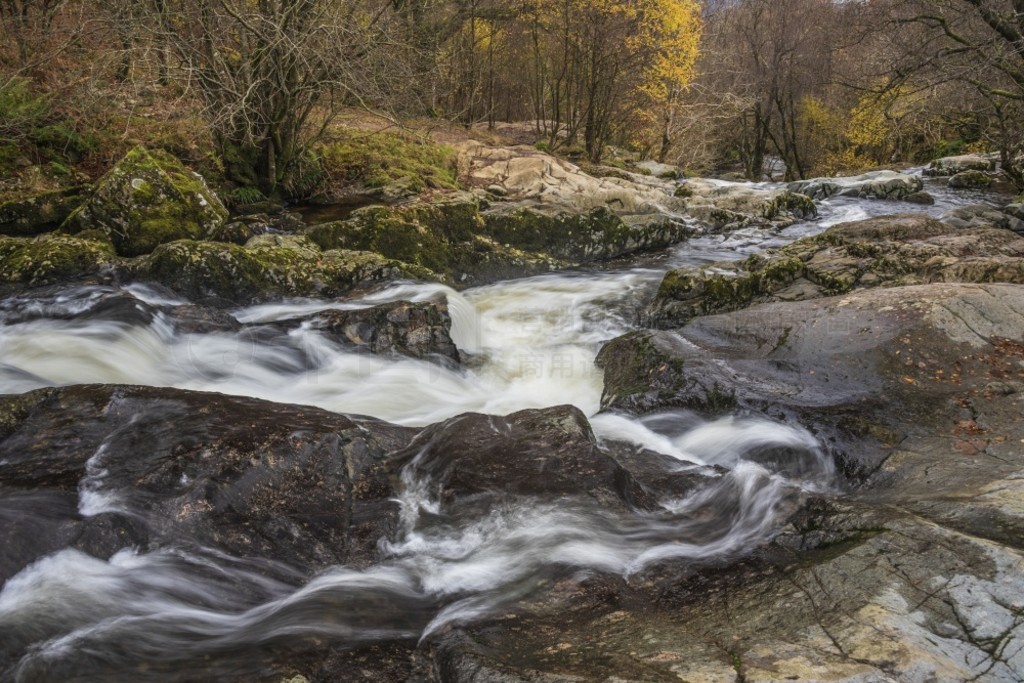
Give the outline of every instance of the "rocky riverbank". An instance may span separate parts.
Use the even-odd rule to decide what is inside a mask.
[[[781,188],[679,177],[673,170],[584,169],[529,148],[469,147],[460,153],[467,190],[356,210],[347,219],[310,226],[292,215],[229,216],[202,180],[165,156],[137,149],[93,189],[0,209],[0,341],[6,345],[0,381],[23,392],[0,396],[0,582],[0,675],[23,681],[132,676],[133,680],[404,681],[444,682],[1017,680],[1024,667],[1024,560],[1021,474],[1024,470],[1024,242],[1019,205],[959,207],[941,220],[907,213],[850,222],[745,259],[670,270],[641,312],[633,302],[652,270],[541,278],[548,288],[498,284],[490,299],[470,299],[435,282],[463,287],[662,250],[690,236],[753,230],[771,235],[819,210],[807,193],[908,208],[922,181],[906,174],[881,174]],[[403,423],[195,390],[209,387],[332,407],[336,394],[375,416],[383,395]],[[534,396],[555,381],[580,386],[572,406]],[[472,392],[482,406],[506,392],[511,410],[447,409]],[[596,349],[604,389],[588,375]],[[646,326],[620,336],[636,313]]]

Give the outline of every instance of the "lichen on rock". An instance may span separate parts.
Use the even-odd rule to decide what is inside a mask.
[[[221,227],[229,213],[201,176],[187,169],[174,156],[158,150],[149,150],[141,146],[133,149],[98,182],[92,197],[69,217],[64,226],[70,233],[97,228],[108,234],[118,253],[125,256],[135,256],[149,253],[162,244],[181,239],[201,239]]]
[[[182,240],[161,246],[134,265],[136,275],[141,279],[158,282],[191,299],[236,304],[245,304],[286,296],[338,296],[361,284],[405,278],[434,280],[436,276],[428,270],[369,252],[336,249],[321,252],[312,245],[294,241],[276,245],[258,243],[250,248],[231,244]]]
[[[101,242],[58,234],[30,238],[0,237],[0,287],[7,285],[32,286],[55,284],[86,276],[97,275],[106,267],[117,260],[110,246]]]

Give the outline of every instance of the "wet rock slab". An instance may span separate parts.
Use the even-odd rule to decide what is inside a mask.
[[[397,511],[387,498],[393,494],[384,455],[406,443],[414,431],[371,420],[354,419],[315,409],[288,406],[252,399],[167,389],[103,385],[48,389],[0,399],[0,483],[6,508],[30,492],[42,492],[62,502],[52,510],[47,527],[71,545],[104,557],[124,547],[149,548],[178,543],[207,545],[241,557],[264,557],[310,572],[336,564],[366,565],[376,557],[376,541],[394,525]],[[26,534],[22,527],[7,527],[6,568],[10,573],[53,549],[47,534]]]

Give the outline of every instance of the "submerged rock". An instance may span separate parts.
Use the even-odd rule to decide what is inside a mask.
[[[779,249],[752,256],[741,262],[721,262],[704,267],[677,269],[666,274],[655,299],[645,312],[645,321],[653,327],[672,327],[700,315],[736,310],[759,302],[801,300],[844,293],[859,288],[884,287],[935,282],[1001,282],[1024,283],[1024,242],[1020,235],[987,222],[951,225],[917,213],[876,218],[838,225],[817,236],[802,239]],[[1017,219],[984,206],[1007,223]]]
[[[329,310],[301,320],[285,321],[278,324],[287,327],[306,323],[332,338],[376,354],[394,354],[424,359],[433,356],[441,356],[457,363],[460,361],[459,351],[450,337],[451,322],[446,300],[437,301],[415,302],[399,301],[359,310]]]
[[[227,210],[199,175],[187,169],[174,157],[162,151],[136,147],[100,179],[90,199],[68,218],[64,228],[70,231],[100,230],[107,234],[120,255],[129,256],[147,254],[160,245],[180,239],[201,239],[219,228],[228,216]]]
[[[428,478],[431,486],[439,489],[440,500],[445,504],[476,503],[482,498],[488,506],[511,496],[528,496],[548,498],[585,497],[600,503],[603,508],[651,507],[656,500],[611,457],[599,448],[586,417],[574,406],[560,406],[541,410],[525,410],[503,417],[465,414],[424,430],[397,458],[399,462],[410,462],[417,472]]]
[[[0,205],[0,235],[21,236],[33,236],[55,230],[63,224],[70,214],[88,199],[90,188],[82,186],[48,192],[24,199],[5,202]]]
[[[888,171],[874,171],[857,176],[821,178],[791,182],[787,186],[790,191],[806,195],[816,199],[824,199],[834,196],[846,196],[862,198],[899,200],[921,191],[923,187],[923,181],[917,176]]]

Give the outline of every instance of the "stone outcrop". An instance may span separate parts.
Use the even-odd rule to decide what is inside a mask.
[[[828,681],[897,680],[1014,680],[1021,668],[1024,627],[1019,591],[1024,585],[1024,520],[1019,501],[1024,435],[1024,285],[935,284],[864,291],[814,301],[774,303],[702,318],[672,331],[634,333],[606,345],[598,359],[606,371],[605,405],[640,412],[676,405],[707,412],[744,409],[792,419],[809,427],[835,456],[855,486],[842,501],[815,501],[803,509],[771,546],[740,566],[674,584],[654,575],[649,585],[664,608],[641,616],[577,596],[584,605],[560,632],[572,648],[545,660],[544,672],[579,675],[582,679],[626,670],[634,679],[653,680],[674,675],[690,680],[774,680],[794,678]],[[500,668],[542,649],[537,643],[502,645],[510,629],[527,633],[559,621],[559,605],[505,621],[487,631],[470,631],[487,661]],[[568,655],[600,648],[606,668]]]
[[[964,155],[945,157],[932,161],[924,171],[925,176],[946,177],[969,171],[988,173],[996,170],[996,160],[994,156],[977,154]]]
[[[676,196],[684,200],[685,209],[688,214],[717,229],[744,227],[751,225],[764,225],[781,228],[817,215],[817,210],[811,198],[804,194],[785,190],[759,188],[746,183],[737,183],[697,178],[685,181],[676,189]]]
[[[135,256],[151,252],[159,245],[181,239],[202,239],[220,227],[229,213],[201,176],[187,169],[174,157],[162,151],[136,147],[99,180],[91,197],[69,217],[63,227],[70,232],[99,230],[107,235],[120,255]]]
[[[638,174],[622,174],[627,177],[593,177],[576,165],[530,147],[493,147],[470,141],[459,150],[460,175],[469,186],[494,190],[505,200],[523,202],[555,212],[585,212],[601,207],[610,209],[620,214],[657,214],[678,205],[673,197],[674,181]]]
[[[817,236],[801,239],[788,246],[736,262],[715,263],[707,267],[677,269],[666,274],[655,299],[645,313],[645,322],[656,327],[672,327],[700,315],[736,310],[758,302],[801,300],[844,293],[855,289],[941,282],[1001,282],[1024,283],[1024,241],[1019,234],[985,221],[958,227],[916,213],[878,218],[838,225]],[[984,206],[1008,222],[1012,217]]]
[[[821,178],[791,182],[787,185],[790,191],[806,195],[814,199],[825,199],[835,196],[843,196],[876,199],[899,200],[921,191],[923,187],[923,181],[917,176],[888,171],[874,171],[857,176]]]

